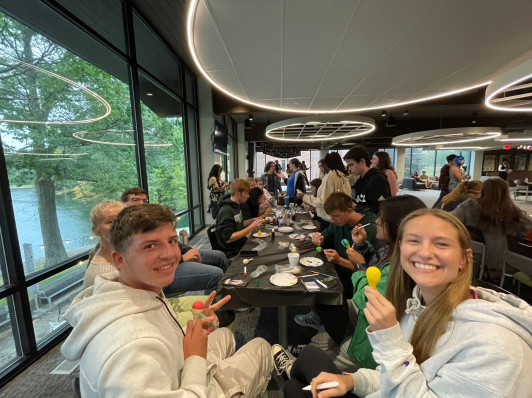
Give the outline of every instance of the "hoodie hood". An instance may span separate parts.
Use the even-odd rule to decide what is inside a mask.
[[[499,293],[492,290],[478,287],[471,287],[477,294],[479,299],[470,299],[463,302],[456,308],[453,314],[453,320],[457,323],[475,322],[499,325],[519,336],[532,350],[532,308],[529,304],[522,300],[509,294]],[[413,297],[407,300],[406,314],[412,315],[417,319],[423,312],[427,308],[421,302],[418,285],[413,289]]]
[[[230,199],[231,196],[230,193],[225,193],[220,199],[218,203],[220,208],[223,206],[228,205],[235,209],[233,210],[240,211],[239,205],[235,202]]]
[[[69,360],[79,360],[88,344],[92,341],[94,337],[109,325],[118,320],[132,314],[146,312],[165,305],[156,293],[139,289],[135,289],[118,282],[118,272],[104,274],[96,277],[94,286],[84,290],[75,298],[63,317],[73,328],[71,333],[61,348],[63,355]]]

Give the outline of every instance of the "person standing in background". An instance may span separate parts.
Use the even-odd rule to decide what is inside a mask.
[[[459,185],[462,180],[466,177],[465,174],[461,168],[465,160],[463,156],[458,156],[454,158],[454,162],[450,162],[450,166],[449,177],[450,175],[449,184],[449,192],[451,192]]]
[[[358,145],[351,148],[343,157],[349,169],[350,173],[360,176],[354,187],[355,195],[353,199],[357,207],[367,207],[376,214],[378,214],[379,202],[391,196],[389,183],[385,174],[380,170],[374,168],[370,168],[370,158],[365,146]]]
[[[433,206],[433,209],[441,207],[442,199],[445,195],[449,194],[450,164],[453,163],[456,156],[455,154],[451,154],[446,157],[447,163],[442,167],[440,171],[439,184],[440,194],[437,200]]]
[[[325,164],[324,159],[320,159],[318,162],[319,172],[319,178],[323,180],[324,177],[326,173],[324,166]]]
[[[387,178],[390,187],[391,197],[396,196],[398,191],[397,176],[388,153],[384,151],[379,151],[372,155],[371,162],[371,166],[382,171],[386,174]]]
[[[282,176],[282,174],[277,171],[277,166],[281,166],[276,162],[270,161],[266,163],[264,170],[265,173],[261,176],[263,183],[264,188],[275,200],[276,204],[280,193],[282,193],[281,180],[279,174]]]
[[[210,202],[208,212],[210,211],[213,218],[216,218],[217,213],[219,208],[218,203],[219,198],[224,194],[226,189],[229,185],[228,183],[224,183],[221,178],[221,174],[223,170],[222,166],[218,164],[214,164],[209,173],[208,178],[208,189],[210,190],[210,194],[209,198]]]
[[[509,169],[507,160],[503,160],[502,165],[501,163],[498,167],[499,177],[504,180],[506,181],[508,177],[508,175],[510,171]]]

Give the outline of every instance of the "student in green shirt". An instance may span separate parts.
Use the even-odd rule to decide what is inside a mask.
[[[348,195],[341,192],[334,192],[325,200],[324,209],[331,219],[331,224],[323,232],[313,234],[312,241],[315,245],[323,247],[323,252],[329,262],[334,264],[344,291],[344,298],[352,297],[353,292],[351,280],[351,275],[355,269],[347,257],[346,249],[341,243],[344,238],[352,245],[351,231],[355,228],[364,228],[367,233],[368,241],[375,245],[376,226],[375,221],[377,217],[368,207],[359,211],[353,208],[353,199]],[[294,319],[296,323],[320,330],[322,326],[338,345],[342,342],[349,324],[347,305],[338,306],[324,305],[317,306],[310,313],[303,315],[297,315]]]

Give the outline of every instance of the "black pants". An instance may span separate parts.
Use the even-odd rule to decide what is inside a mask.
[[[317,314],[319,315],[325,330],[339,347],[345,336],[350,320],[349,318],[348,307],[345,300],[353,297],[353,287],[349,272],[337,265],[336,267],[343,289],[344,300],[343,300],[341,305],[330,305],[316,304],[315,306]]]
[[[312,345],[307,345],[301,352],[298,358],[292,366],[290,374],[290,379],[285,383],[284,390],[284,396],[287,398],[297,398],[301,397],[308,398],[312,396],[310,391],[302,391],[301,388],[309,385],[312,379],[318,375],[322,371],[335,374],[343,374],[334,364],[330,357],[320,349]],[[353,393],[349,392],[342,397],[357,397]]]
[[[438,209],[441,208],[441,202],[443,197],[450,193],[448,189],[447,190],[443,189],[440,192],[439,198],[438,199],[435,203],[432,208],[434,209]]]

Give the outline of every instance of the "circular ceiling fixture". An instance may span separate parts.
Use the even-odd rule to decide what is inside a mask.
[[[266,127],[266,136],[274,140],[296,142],[311,142],[336,140],[340,141],[346,139],[366,135],[375,130],[375,122],[373,119],[361,116],[350,117],[329,115],[323,115],[321,116],[306,116],[289,119],[274,123]]]
[[[392,145],[410,147],[417,147],[466,143],[493,139],[501,135],[501,129],[498,127],[465,127],[461,128],[456,128],[438,129],[418,132],[401,135],[393,138]]]
[[[132,143],[126,142],[120,142],[100,140],[86,138],[85,135],[89,134],[98,133],[106,134],[111,133],[115,133],[123,135],[125,133],[132,136],[131,137],[133,141],[133,130],[125,130],[109,129],[107,130],[81,131],[73,133],[74,137],[81,140],[93,143],[108,145],[129,146],[133,146],[137,145],[133,142]],[[162,143],[160,144],[149,141],[145,141],[144,146],[149,147],[166,147],[173,145],[170,143]]]
[[[531,59],[505,72],[494,78],[487,88],[485,94],[485,105],[493,109],[504,111],[519,112],[528,112],[532,111],[532,72],[532,59]]]
[[[67,78],[41,68],[33,64],[27,63],[4,54],[4,57],[8,58],[17,64],[12,66],[25,66],[63,81],[75,87],[91,96],[101,103],[105,110],[103,115],[93,118],[81,120],[61,121],[60,120],[54,121],[40,121],[1,119],[0,117],[0,122],[20,123],[27,124],[64,125],[90,123],[100,120],[108,116],[111,112],[111,107],[107,101],[96,93],[81,85]]]

